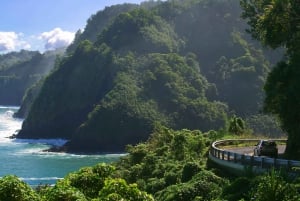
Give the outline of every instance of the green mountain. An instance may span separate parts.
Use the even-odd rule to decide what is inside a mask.
[[[97,35],[102,32],[105,27],[112,22],[113,18],[117,16],[122,13],[138,8],[138,5],[134,4],[123,4],[121,5],[116,5],[108,7],[107,6],[104,10],[100,11],[93,15],[87,20],[87,24],[83,32],[80,30],[76,33],[75,38],[72,44],[67,48],[67,52],[71,53],[72,52],[74,51],[80,42],[81,41],[85,40],[89,40],[94,43],[97,39]]]
[[[156,124],[161,124],[174,129],[198,129],[205,131],[221,129],[227,127],[228,117],[232,112],[240,116],[254,115],[259,112],[263,96],[262,88],[269,68],[269,63],[260,48],[244,35],[245,23],[240,18],[241,8],[236,0],[199,0],[179,1],[149,2],[139,6],[126,4],[107,8],[91,17],[83,33],[78,32],[75,40],[68,50],[69,55],[61,60],[53,72],[41,83],[36,87],[40,92],[34,88],[28,94],[29,100],[34,100],[30,110],[17,137],[22,138],[66,138],[71,140],[65,146],[66,151],[102,152],[123,151],[126,144],[134,144],[146,140]]]
[[[19,52],[14,52],[6,54],[0,55],[0,94],[1,92],[0,100],[0,104],[5,105],[20,105],[23,97],[27,89],[33,84],[39,80],[48,73],[53,68],[54,64],[57,54],[61,54],[62,50],[56,51],[52,51],[46,52],[42,54],[36,51],[30,51],[22,50]]]

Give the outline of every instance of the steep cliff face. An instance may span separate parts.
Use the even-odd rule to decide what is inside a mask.
[[[72,57],[66,58],[62,61],[59,67],[46,78],[39,94],[32,106],[27,118],[25,120],[21,131],[18,136],[21,138],[31,137],[38,138],[50,138],[59,137],[70,138],[80,123],[86,118],[86,114],[91,110],[93,106],[109,88],[110,83],[109,68],[111,56],[109,48],[94,48],[90,42],[84,41],[77,49]]]
[[[98,14],[89,20],[86,31],[79,35],[69,50],[69,56],[65,57],[48,77],[44,80],[18,135],[19,138],[65,138],[71,140],[65,145],[64,150],[75,152],[102,152],[123,151],[126,144],[135,144],[147,139],[152,131],[155,124],[160,124],[176,129],[199,129],[203,131],[224,128],[227,123],[227,116],[230,111],[239,114],[245,114],[250,110],[235,103],[233,97],[241,96],[252,101],[251,112],[255,113],[261,100],[262,89],[268,66],[261,51],[249,44],[242,34],[245,24],[237,20],[239,11],[238,2],[234,1],[216,1],[169,1],[150,6],[149,9],[128,7],[129,12],[117,12],[116,16],[112,17],[109,24],[107,19],[95,29],[96,34],[92,31],[97,18]],[[204,20],[208,22],[205,27]],[[214,26],[219,24],[223,26]]]
[[[137,47],[146,47],[148,44],[153,45],[143,52],[150,53],[156,50],[155,41],[148,37],[149,33],[143,29],[151,26],[153,30],[163,35],[171,32],[175,38],[176,36],[168,24],[164,22],[158,17],[151,14],[150,12],[142,10],[138,10],[127,14],[128,19],[124,20],[121,14],[103,33],[98,41],[94,44],[88,41],[82,41],[72,55],[62,61],[57,69],[46,78],[39,94],[34,102],[19,134],[18,137],[23,138],[31,137],[38,138],[47,138],[58,137],[71,138],[77,129],[85,121],[88,113],[93,110],[93,107],[112,89],[116,75],[128,66],[118,63],[123,59],[117,59],[117,55],[126,51],[121,48],[124,46],[115,46],[111,44],[116,37],[124,37],[124,39],[119,39],[120,43],[127,44],[123,47],[130,49],[130,46]],[[177,45],[177,41],[174,37],[169,45],[162,39],[158,45],[162,47],[167,51]],[[122,34],[118,32],[114,33],[116,27],[115,23],[125,28],[127,24],[131,24],[134,30],[126,29]],[[126,34],[129,38],[135,36],[139,38],[136,42],[137,46],[134,41],[127,41]],[[167,29],[167,33],[162,32]],[[108,34],[113,33],[113,35]]]

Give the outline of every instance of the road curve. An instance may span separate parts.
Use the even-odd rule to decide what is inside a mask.
[[[257,139],[229,139],[227,140],[221,140],[213,142],[209,151],[209,159],[221,167],[227,169],[231,171],[235,174],[244,174],[245,167],[251,167],[252,172],[259,174],[263,172],[268,171],[272,168],[284,169],[292,174],[296,174],[300,175],[300,161],[284,159],[282,157],[285,150],[286,146],[285,147],[286,140],[280,139],[274,139],[277,143],[279,155],[278,158],[274,158],[262,156],[262,157],[257,156],[253,156],[254,149],[257,142]],[[246,146],[241,148],[242,144],[249,144]]]
[[[224,148],[225,150],[232,151],[239,154],[252,155],[253,155],[254,146],[248,146],[246,147],[236,147]],[[284,153],[286,146],[287,145],[277,145],[278,149],[278,154],[281,155]]]

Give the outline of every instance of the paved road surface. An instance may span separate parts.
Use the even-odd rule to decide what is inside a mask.
[[[255,146],[250,146],[252,147],[238,147],[226,148],[226,150],[227,150],[233,151],[240,154],[253,155],[253,151]],[[277,146],[278,148],[278,153],[279,155],[284,153],[286,146],[287,145],[279,145]]]

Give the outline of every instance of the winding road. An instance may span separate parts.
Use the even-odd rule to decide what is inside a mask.
[[[253,155],[253,151],[255,146],[249,146],[245,147],[234,147],[226,148],[226,150],[235,152],[236,153],[248,155]],[[278,149],[278,152],[279,156],[283,154],[285,150],[286,146],[287,145],[277,145]]]

